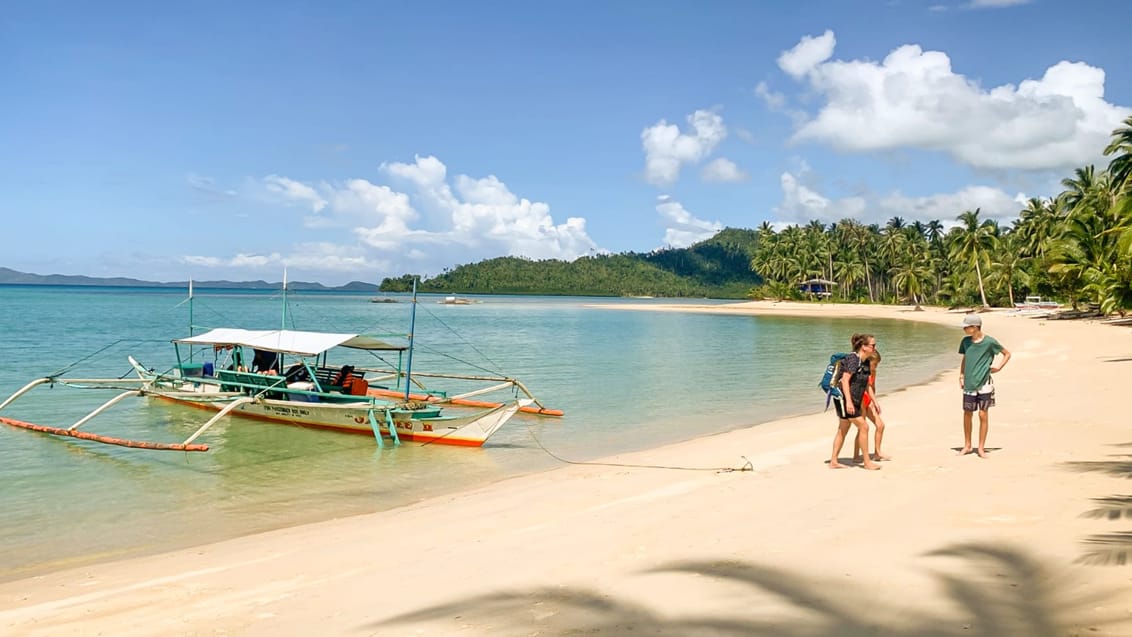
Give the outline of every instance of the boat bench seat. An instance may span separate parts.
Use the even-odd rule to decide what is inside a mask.
[[[216,374],[218,379],[223,383],[239,383],[234,389],[245,390],[256,393],[255,389],[265,389],[285,387],[285,382],[282,376],[265,375],[249,372],[242,372],[231,370],[217,370]],[[270,395],[267,397],[279,397]]]

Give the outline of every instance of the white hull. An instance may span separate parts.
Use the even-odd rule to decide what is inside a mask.
[[[414,414],[412,410],[400,409],[391,403],[359,396],[355,402],[348,396],[337,397],[338,402],[308,402],[292,396],[284,399],[256,397],[233,408],[227,415],[276,423],[373,435],[375,424],[381,435],[390,436],[389,423],[391,419],[398,438],[403,440],[462,446],[481,446],[528,401],[518,401],[483,411],[456,416]],[[218,412],[232,403],[248,397],[240,392],[221,392],[218,385],[198,379],[160,379],[131,358],[139,377],[149,383],[143,389],[144,395],[186,406]]]

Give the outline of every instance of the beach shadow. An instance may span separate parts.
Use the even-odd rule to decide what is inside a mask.
[[[1123,566],[1132,563],[1132,531],[1090,535],[1082,541],[1086,550],[1076,562],[1084,564],[1103,566]],[[1120,478],[1132,478],[1132,454],[1113,454],[1113,460],[1069,462],[1062,465],[1075,472],[1098,472]],[[1132,517],[1132,495],[1115,495],[1093,499],[1095,507],[1083,513],[1082,517],[1112,521]],[[1132,446],[1132,443],[1117,443],[1111,446],[1122,447]]]
[[[1132,531],[1126,531],[1117,533],[1092,535],[1083,540],[1087,550],[1077,561],[1078,563],[1102,566],[1124,566],[1132,562]]]
[[[1127,357],[1125,358],[1114,358],[1104,359],[1103,362],[1127,362],[1132,361],[1132,357]]]
[[[1121,495],[1101,498],[1093,498],[1093,500],[1098,506],[1082,514],[1081,517],[1099,519],[1116,520],[1122,518],[1132,518],[1132,495]]]
[[[666,608],[620,599],[591,588],[548,586],[518,591],[498,591],[421,609],[362,627],[381,635],[398,626],[408,634],[422,632],[421,625],[437,626],[440,634],[474,630],[479,633],[507,635],[657,635],[689,637],[859,637],[879,635],[902,637],[937,637],[1023,635],[1038,637],[1090,634],[1124,619],[1114,610],[1097,617],[1097,608],[1116,598],[1116,592],[1082,594],[1069,592],[1077,589],[1021,549],[1001,545],[956,544],[925,555],[933,561],[931,572],[946,603],[933,600],[931,608],[913,608],[909,599],[894,602],[900,613],[878,612],[882,593],[870,588],[850,586],[844,576],[814,577],[797,574],[781,568],[739,561],[677,561],[639,574],[675,578],[681,583],[666,587],[670,595],[694,594],[704,585],[727,585],[727,591],[709,613],[677,614]]]
[[[988,455],[1002,450],[1004,448],[996,447],[986,447],[985,451],[989,454]],[[962,446],[957,446],[954,447],[949,448],[957,454],[962,451]],[[974,449],[963,455],[977,455]]]
[[[1079,461],[1064,463],[1062,466],[1069,470],[1080,473],[1091,472],[1098,472],[1107,474],[1115,477],[1132,478],[1132,459],[1128,460],[1086,461]]]

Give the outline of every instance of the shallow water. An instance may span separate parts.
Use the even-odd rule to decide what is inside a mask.
[[[213,448],[207,453],[156,452],[116,447],[0,426],[4,462],[0,466],[0,579],[11,579],[69,566],[175,548],[301,523],[391,508],[432,496],[560,465],[558,458],[581,461],[738,428],[825,407],[817,383],[831,352],[845,350],[852,331],[875,332],[884,358],[879,382],[883,391],[923,382],[954,363],[955,333],[945,327],[903,321],[768,317],[624,311],[586,307],[591,304],[623,306],[674,301],[538,297],[480,297],[482,303],[449,307],[423,295],[418,306],[414,369],[504,372],[523,381],[547,406],[566,410],[565,418],[517,417],[480,449],[410,444],[378,450],[373,438],[231,419],[218,423],[201,439]],[[0,286],[0,400],[30,381],[78,362],[69,377],[128,376],[127,354],[158,368],[174,362],[170,339],[187,334],[190,313],[182,290]],[[202,327],[287,328],[403,335],[408,331],[410,303],[369,303],[367,294],[290,293],[285,320],[279,293],[198,290],[192,306],[193,323]],[[122,437],[178,443],[200,426],[203,412],[131,398],[84,426],[84,430]],[[0,414],[46,425],[67,426],[114,394],[47,386],[34,389]],[[373,363],[362,353],[345,352],[333,362]]]

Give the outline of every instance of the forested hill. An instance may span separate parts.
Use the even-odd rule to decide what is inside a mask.
[[[459,266],[440,275],[419,281],[418,290],[427,292],[460,293],[604,296],[636,296],[746,298],[748,291],[763,282],[749,267],[757,242],[757,231],[728,228],[709,239],[687,248],[660,250],[648,253],[629,253],[583,257],[571,262],[556,260],[533,260],[516,257],[501,257]],[[386,292],[401,292],[410,289],[414,275],[383,279],[380,288]]]

